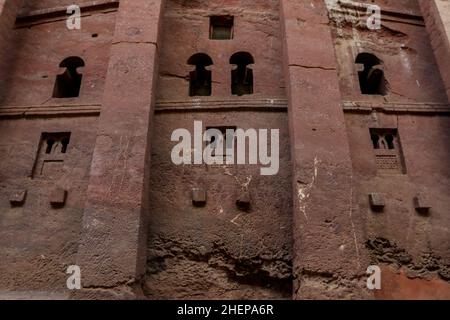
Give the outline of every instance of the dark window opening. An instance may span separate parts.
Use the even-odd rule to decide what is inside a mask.
[[[384,129],[371,129],[371,141],[372,139],[374,149],[378,150],[381,149],[388,150],[392,150],[396,149],[396,134],[394,130]]]
[[[355,63],[363,65],[363,70],[359,72],[359,77],[360,89],[362,94],[373,95],[383,95],[383,96],[387,94],[387,82],[384,75],[384,71],[381,69],[382,61],[372,54],[368,53],[360,53],[357,57]]]
[[[85,66],[84,62],[81,58],[77,57],[69,57],[62,61],[59,67],[62,68],[66,68],[65,72],[57,76],[53,94],[53,98],[71,98],[78,97],[80,93],[81,82],[82,80],[82,75],[78,73],[77,69]]]
[[[254,60],[251,54],[244,52],[239,52],[230,57],[230,64],[237,66],[232,72],[232,94],[240,96],[244,95],[253,94],[253,70],[247,66],[254,64]]]
[[[372,133],[371,136],[371,137],[373,144],[373,148],[376,149],[380,149],[379,142],[379,136],[376,134]]]
[[[385,138],[387,149],[391,150],[395,149],[394,140],[394,136],[392,134],[388,134],[384,136],[386,137]]]
[[[53,154],[60,153],[64,154],[67,153],[69,142],[70,144],[70,139],[71,133],[43,133],[42,136],[42,141],[45,143],[46,147],[45,153],[48,154]]]
[[[70,142],[70,137],[64,137],[61,141],[62,146],[61,151],[61,152],[65,154],[66,152],[67,154],[67,149]]]
[[[190,82],[190,96],[211,96],[212,92],[212,72],[205,68],[214,64],[212,60],[207,54],[199,53],[194,55],[188,60],[188,64],[195,66],[195,70],[190,72],[189,76]]]
[[[50,154],[52,152],[54,143],[55,143],[55,141],[51,139],[48,139],[47,142],[46,154]]]
[[[234,16],[210,16],[210,39],[217,40],[229,40],[233,39],[234,27]]]

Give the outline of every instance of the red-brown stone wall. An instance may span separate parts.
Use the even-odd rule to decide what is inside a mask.
[[[236,112],[225,110],[213,113],[198,110],[189,112],[157,112],[155,119],[152,158],[149,221],[148,262],[145,289],[147,295],[152,298],[201,298],[252,299],[257,298],[290,299],[292,291],[292,268],[291,264],[292,242],[292,218],[290,176],[289,136],[286,126],[287,118],[285,111],[263,112],[254,111]],[[189,165],[175,166],[171,160],[172,147],[177,143],[170,142],[171,133],[178,128],[194,129],[194,120],[203,121],[203,126],[236,126],[243,129],[280,129],[280,170],[277,176],[260,176],[260,166],[236,165]],[[196,207],[193,203],[192,192],[194,188],[206,189],[208,201],[204,207]],[[247,189],[251,194],[251,208],[248,212],[238,209],[235,202]]]
[[[62,8],[66,8],[69,6],[74,4],[79,5],[91,4],[95,1],[89,0],[79,0],[75,3],[71,0],[42,0],[38,1],[32,0],[23,0],[22,12],[20,13],[25,14],[37,10],[51,10],[56,8],[60,9]],[[106,1],[112,2],[115,0],[107,0]],[[104,2],[103,0],[99,2]]]
[[[366,1],[380,6],[382,10],[382,30],[369,30],[365,23],[365,12],[358,12],[353,8],[347,10],[347,18],[343,19],[335,10],[331,10],[340,84],[353,166],[355,211],[360,219],[362,234],[361,244],[367,254],[371,264],[384,265],[382,283],[383,290],[375,292],[375,297],[381,299],[423,299],[446,298],[450,297],[449,272],[449,218],[447,213],[450,202],[448,191],[450,172],[446,160],[450,154],[450,148],[447,142],[450,137],[447,96],[417,0],[400,3],[389,1]],[[404,161],[403,173],[387,173],[377,169],[376,151],[373,146],[370,129],[394,129],[397,133],[400,144],[399,148]],[[381,59],[388,86],[387,95],[363,95],[360,90],[357,67],[354,62],[357,55],[362,52],[369,52]],[[427,199],[432,206],[428,215],[419,214],[414,205],[414,198],[419,195]],[[370,207],[369,197],[372,193],[381,194],[386,204],[380,213]],[[351,23],[349,17],[361,17],[359,24]],[[432,284],[440,288],[439,293],[429,290]]]
[[[107,12],[95,12],[82,20],[82,30],[70,30],[66,28],[65,16],[42,17],[46,23],[38,23],[34,20],[29,20],[27,10],[20,13],[20,21],[10,33],[14,50],[8,51],[8,72],[1,75],[6,84],[2,87],[3,96],[0,109],[0,199],[1,227],[0,246],[2,251],[0,286],[0,297],[37,297],[41,291],[41,297],[50,297],[55,291],[55,297],[67,298],[69,294],[66,287],[66,270],[69,265],[74,265],[80,241],[86,194],[90,173],[92,154],[97,136],[97,118],[100,110],[112,36],[115,26],[115,12],[107,9]],[[79,71],[84,75],[79,98],[60,99],[52,98],[56,76],[64,71],[58,64],[68,56],[80,56],[87,65]],[[45,163],[42,156],[46,147],[41,141],[42,134],[68,132],[72,136],[65,155],[45,156],[50,161]],[[64,190],[68,193],[63,207],[53,207],[50,202],[55,188]],[[26,193],[23,204],[13,206],[10,202],[14,193]],[[53,10],[54,3],[39,2],[39,8]]]
[[[190,2],[170,0],[166,2],[162,33],[160,68],[152,146],[152,163],[150,174],[148,263],[144,292],[150,298],[255,298],[290,299],[292,292],[292,193],[290,183],[290,161],[285,94],[281,50],[280,24],[278,1],[238,1]],[[203,121],[203,128],[225,126],[245,129],[280,129],[280,172],[274,176],[261,176],[259,165],[234,165],[224,166],[191,165],[174,166],[171,160],[171,150],[177,143],[169,141],[173,131],[183,127],[193,133],[194,121]],[[207,97],[189,97],[188,74],[194,68],[186,63],[195,53],[207,53],[215,64],[209,68],[212,72],[212,95]],[[231,95],[231,70],[236,68],[229,63],[231,55],[243,51],[249,52],[256,62],[251,66],[254,77],[254,94],[240,97]],[[234,15],[234,37],[230,40],[209,40],[210,20],[211,15]],[[198,209],[192,202],[192,191],[195,187],[205,189],[207,193],[207,205]],[[237,209],[236,200],[248,189],[251,196],[251,210],[247,212]]]
[[[104,14],[99,13],[83,18],[81,30],[68,30],[64,19],[41,24],[26,24],[21,27],[16,28],[14,39],[15,45],[14,56],[14,64],[6,77],[5,97],[1,103],[6,106],[52,105],[61,103],[79,105],[100,104],[104,88],[104,80],[106,75],[110,46],[115,25],[115,12]],[[84,60],[86,66],[78,70],[83,76],[82,84],[79,98],[59,99],[52,98],[56,76],[64,72],[64,68],[59,68],[59,64],[66,58],[71,56],[78,56]],[[95,33],[98,37],[92,37]]]
[[[449,196],[450,122],[448,67],[444,60],[449,51],[446,0],[428,0],[431,6],[417,0],[365,0],[340,2],[332,0],[226,0],[210,1],[154,0],[124,0],[78,1],[83,13],[81,30],[67,30],[65,8],[74,1],[57,0],[0,2],[0,297],[114,298],[337,299],[441,299],[450,297]],[[205,127],[234,126],[244,129],[280,129],[280,172],[274,176],[260,176],[260,166],[174,165],[170,158],[173,145],[170,134],[181,127],[192,131],[196,119]],[[364,51],[379,56],[388,85],[385,96],[361,94],[355,56]],[[60,100],[52,97],[56,76],[63,72],[58,63],[68,56],[79,56],[85,61],[80,97]],[[397,132],[401,171],[388,173],[378,169],[370,129]],[[212,57],[212,95],[208,97],[189,97],[189,56],[202,52]],[[230,56],[243,50],[253,55],[254,94],[243,96],[232,96]],[[230,40],[209,40],[211,15],[234,15],[234,37]],[[43,133],[71,132],[67,152],[54,159],[44,153]],[[80,264],[84,290],[71,294],[66,288],[66,266]],[[382,29],[370,32],[364,23],[366,4],[378,4],[382,10]],[[366,269],[370,264],[382,266],[382,291],[366,290]],[[206,205],[193,205],[192,189],[206,190]],[[235,201],[249,190],[251,210],[238,209]],[[376,194],[384,200],[384,210],[374,210],[369,201],[369,194]],[[426,215],[416,210],[414,198],[419,196],[422,203],[431,207]],[[62,206],[51,205],[62,189],[68,194]]]
[[[0,297],[7,291],[61,291],[67,295],[66,284],[66,267],[75,263],[80,236],[86,190],[93,148],[95,142],[97,121],[95,117],[73,117],[67,118],[0,119],[0,152],[2,160],[0,164],[0,210],[1,214],[0,225],[1,232],[0,241],[0,250],[2,254],[0,265]],[[71,138],[63,163],[55,167],[51,167],[47,170],[41,161],[36,161],[42,132],[71,132]],[[52,208],[50,195],[55,188],[67,189],[67,199],[64,208]],[[27,192],[24,204],[19,206],[11,206],[10,202],[13,192]],[[62,158],[57,155],[55,159]]]
[[[212,71],[213,88],[212,99],[231,98],[231,70],[236,67],[229,63],[231,56],[235,53],[243,51],[252,54],[256,64],[250,66],[253,70],[255,80],[253,97],[281,97],[285,96],[281,54],[280,26],[277,0],[253,1],[246,1],[242,0],[205,2],[197,1],[189,2],[183,1],[171,0],[167,2],[163,24],[162,46],[158,92],[158,99],[167,99],[172,100],[189,98],[189,84],[188,79],[189,73],[194,67],[187,64],[188,58],[197,53],[206,53],[212,58],[214,64],[208,69]],[[213,15],[234,15],[234,36],[232,40],[209,40],[210,24],[208,18]]]
[[[381,17],[382,24],[380,30],[371,30],[367,28],[366,22],[363,17],[358,25],[353,25],[347,20],[337,22],[333,32],[336,39],[336,55],[339,65],[340,84],[342,96],[345,101],[371,101],[379,103],[390,102],[420,103],[427,102],[446,103],[447,99],[442,81],[439,75],[439,70],[436,64],[429,37],[420,13],[416,8],[411,13],[407,6],[393,6],[390,2],[375,1],[382,9],[388,12]],[[381,60],[387,83],[387,95],[382,97],[362,95],[359,87],[358,72],[358,67],[355,63],[356,57],[363,52],[374,54]],[[355,10],[352,17],[362,16],[366,18],[365,11],[359,12]],[[399,18],[389,12],[405,15]],[[412,2],[413,4],[417,4],[416,0]]]

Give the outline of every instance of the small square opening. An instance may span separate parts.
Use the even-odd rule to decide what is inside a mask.
[[[217,141],[217,137],[214,135],[210,135],[206,144],[207,146],[214,145],[214,150],[213,155],[223,155],[225,158],[227,155],[227,151],[233,149],[234,143],[235,133],[238,127],[234,126],[222,126],[218,127],[206,127],[207,133],[210,130],[216,130],[221,133],[223,139],[222,144],[223,149],[218,151],[218,146],[216,146]]]
[[[210,39],[215,40],[229,40],[233,39],[234,33],[234,16],[210,16]]]

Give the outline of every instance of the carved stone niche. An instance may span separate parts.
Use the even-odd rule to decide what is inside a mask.
[[[194,206],[199,207],[203,207],[206,205],[207,201],[207,193],[205,189],[203,188],[193,188],[192,191],[192,201]]]
[[[61,208],[65,206],[67,198],[67,193],[68,195],[68,191],[58,187],[51,190],[49,195],[49,199],[50,203],[53,208]]]
[[[380,193],[370,193],[369,195],[369,199],[370,205],[372,210],[378,212],[383,211],[385,204],[384,195]]]
[[[430,212],[432,206],[429,200],[426,196],[422,194],[419,194],[415,196],[413,200],[414,202],[414,206],[416,210],[419,214],[426,215],[428,215]]]
[[[236,205],[237,206],[239,210],[245,211],[249,211],[251,208],[251,195],[249,191],[247,190],[243,190],[245,191],[241,191],[237,196]]]
[[[397,129],[372,128],[370,131],[374,151],[377,170],[379,174],[405,174],[406,170],[400,141]]]
[[[41,140],[32,173],[32,179],[58,180],[64,172],[64,164],[69,152],[69,146],[71,138],[71,132],[51,132],[53,133],[44,132],[41,136]]]
[[[12,207],[21,207],[25,204],[27,195],[27,190],[14,190],[10,195],[10,203]]]

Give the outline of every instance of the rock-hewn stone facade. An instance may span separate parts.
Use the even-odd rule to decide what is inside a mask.
[[[185,1],[181,0],[77,0],[81,10],[81,29],[69,30],[66,24],[69,0],[0,0],[0,298],[109,298],[254,299],[425,299],[450,298],[450,69],[450,1],[440,0],[256,0]],[[260,165],[176,165],[171,161],[172,131],[182,127],[194,132],[194,121],[202,121],[205,128],[280,129],[280,167],[277,176],[260,176]],[[83,290],[70,292],[66,286],[68,265],[81,267]],[[367,290],[367,267],[376,264],[382,269],[382,290]],[[367,6],[375,4],[381,8],[381,28],[369,30]]]

